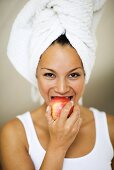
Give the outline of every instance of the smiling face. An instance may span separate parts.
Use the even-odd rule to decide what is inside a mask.
[[[38,85],[40,92],[46,103],[47,104],[49,104],[50,100],[55,97],[58,96],[64,97],[64,96],[69,98],[75,102],[78,102],[83,93],[85,84],[85,79],[83,67],[79,56],[78,55],[75,49],[69,45],[65,45],[63,46],[57,43],[56,43],[52,45],[43,53],[39,63],[38,66],[36,74],[37,75]]]

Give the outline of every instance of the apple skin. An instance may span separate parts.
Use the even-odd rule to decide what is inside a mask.
[[[61,111],[64,106],[70,101],[70,99],[63,97],[57,97],[53,98],[50,102],[50,103],[52,114],[53,119],[56,120],[59,116],[60,118]],[[68,118],[70,116],[73,111],[73,107],[72,107],[69,112]]]

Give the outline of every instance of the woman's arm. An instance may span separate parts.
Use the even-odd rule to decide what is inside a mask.
[[[60,149],[53,147],[50,145],[50,147],[49,145],[45,156],[41,166],[40,169],[41,170],[51,170],[49,169],[58,170],[62,170],[63,165],[63,161],[66,153]]]

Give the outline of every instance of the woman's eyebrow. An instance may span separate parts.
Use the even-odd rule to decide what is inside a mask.
[[[82,69],[82,67],[77,67],[69,71],[69,73],[74,71],[78,69]]]
[[[42,69],[46,70],[45,69],[52,72],[56,73],[57,72],[49,68],[44,68],[46,67],[40,69],[44,70]]]
[[[53,70],[48,68],[42,68],[40,69],[45,69],[51,71],[51,72],[55,72],[55,73],[57,72]]]
[[[82,69],[82,67],[78,67],[71,69],[69,72],[69,73],[74,71],[78,69]],[[55,73],[57,72],[52,69],[46,68],[42,68],[40,69],[45,69],[51,71],[51,72],[55,72]]]

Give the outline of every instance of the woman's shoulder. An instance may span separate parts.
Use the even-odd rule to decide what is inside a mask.
[[[1,140],[5,142],[6,144],[9,143],[13,143],[11,142],[18,144],[24,144],[25,147],[28,147],[25,134],[23,126],[19,119],[15,118],[11,120],[6,123],[2,126],[0,130],[0,134]]]
[[[106,113],[108,123],[113,126],[114,126],[114,114],[112,114]]]
[[[109,113],[103,112],[106,114],[108,127],[110,137],[112,145],[113,145],[113,149],[114,147],[114,115]],[[91,117],[92,113],[91,115],[92,111],[93,110],[98,112],[98,113],[102,112],[95,108],[88,108],[84,107],[83,109],[85,117],[86,120],[86,117],[90,117],[90,120],[93,120],[91,119],[92,115]]]
[[[111,140],[113,147],[114,149],[114,115],[112,114],[106,113],[108,126],[109,130],[109,132]]]
[[[1,132],[5,132],[6,133],[10,132],[14,133],[19,131],[22,127],[21,123],[20,122],[17,118],[15,118],[11,120],[4,124],[1,128]]]
[[[23,126],[20,121],[16,118],[3,125],[0,131],[0,159],[3,167],[7,169],[7,167],[10,167],[12,169],[15,167],[13,166],[18,167],[14,169],[19,169],[19,168],[21,164],[24,169],[34,169],[34,166],[28,153],[27,143],[25,134]],[[26,159],[26,163],[25,161]]]

